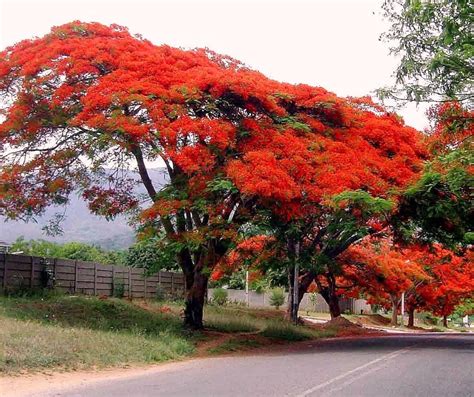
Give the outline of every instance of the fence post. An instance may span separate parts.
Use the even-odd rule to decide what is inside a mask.
[[[115,286],[115,265],[112,265],[112,287],[111,296],[114,296]]]
[[[147,278],[144,273],[144,299],[147,299]]]
[[[31,266],[30,283],[30,288],[32,289],[34,285],[34,275],[35,265],[34,267],[35,261],[33,256],[30,256],[31,260]]]
[[[56,286],[57,272],[57,258],[54,258],[53,261],[53,274],[54,276],[52,286],[54,290]]]
[[[5,252],[4,257],[4,264],[3,281],[3,288],[5,289],[7,285],[7,263],[8,263],[7,259],[7,255]]]
[[[174,296],[174,272],[171,272],[171,295]]]
[[[131,267],[129,267],[128,270],[129,286],[129,298],[132,298],[132,284],[131,271]]]
[[[94,263],[94,296],[98,295],[97,294],[97,263]]]
[[[75,266],[74,264],[75,271],[74,288],[74,292],[76,295],[78,288],[78,273],[79,275],[78,266],[78,262],[79,261],[75,260]]]

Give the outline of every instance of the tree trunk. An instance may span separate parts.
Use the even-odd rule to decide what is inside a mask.
[[[195,270],[193,282],[191,287],[187,289],[186,294],[184,317],[184,321],[185,325],[193,329],[203,329],[203,312],[205,296],[207,289],[208,277],[203,274],[198,270]]]
[[[294,304],[293,306],[294,298],[294,269],[291,265],[288,268],[288,290],[287,307],[287,311],[286,316],[287,320],[292,321],[294,317]]]
[[[391,323],[389,323],[393,326],[397,326],[398,324],[398,299],[396,296],[392,296],[390,297],[392,304],[392,316]]]
[[[215,245],[209,242],[207,249],[202,251],[194,264],[188,249],[181,251],[178,255],[178,261],[182,269],[185,276],[186,288],[184,318],[184,325],[192,329],[203,329],[203,311],[205,299],[207,291],[208,277],[201,271],[205,268],[211,268],[216,261]]]
[[[415,309],[413,308],[409,308],[408,312],[409,314],[408,323],[408,327],[413,328],[414,326],[414,319]]]
[[[443,318],[443,326],[447,328],[448,328],[448,326],[447,315],[444,315]]]
[[[318,288],[320,293],[328,305],[329,307],[331,319],[335,319],[341,315],[341,312],[339,302],[339,298],[336,292],[336,286],[334,277],[331,275],[325,275],[328,282],[328,286],[326,287],[321,286],[321,284],[318,284]]]
[[[338,318],[341,314],[341,312],[339,302],[339,297],[334,293],[335,294],[330,294],[328,303],[330,311],[331,319]]]
[[[339,305],[339,298],[336,293],[336,288],[334,287],[319,287],[319,292],[329,306],[329,312],[331,315],[331,319],[338,318],[341,314],[341,309]]]
[[[305,293],[307,292],[309,287],[313,281],[315,277],[315,273],[310,271],[303,273],[299,280],[298,299],[298,309],[300,305]]]
[[[298,296],[298,301],[296,307],[298,312],[302,300],[310,285],[315,277],[314,273],[309,271],[302,274],[299,279]],[[294,319],[293,314],[293,307],[294,309],[293,300],[294,293],[293,286],[293,270],[291,270],[288,277],[289,287],[290,294],[288,298],[288,302],[287,315],[288,319]]]

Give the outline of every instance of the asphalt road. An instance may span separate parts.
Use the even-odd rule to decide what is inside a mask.
[[[415,335],[397,335],[369,338],[333,340],[317,343],[300,350],[259,355],[226,357],[195,360],[149,374],[113,381],[102,381],[64,392],[48,394],[44,396],[90,397],[207,396],[291,396],[297,397],[312,396],[372,396],[376,397],[391,396],[464,396],[474,396],[474,335],[458,334],[421,334]]]

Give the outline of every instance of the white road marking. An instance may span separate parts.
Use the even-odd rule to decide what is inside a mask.
[[[310,395],[316,391],[320,390],[334,383],[366,368],[380,362],[389,360],[409,351],[414,345],[401,349],[385,355],[353,369],[344,373],[325,382],[317,385],[295,396],[296,397],[305,397]]]

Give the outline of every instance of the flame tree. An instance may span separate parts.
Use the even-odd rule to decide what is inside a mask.
[[[262,209],[268,210],[280,223],[301,222],[310,215],[316,220],[326,219],[319,205],[336,194],[360,190],[371,196],[387,198],[389,190],[406,184],[420,169],[420,152],[417,132],[380,108],[375,108],[366,100],[342,99],[321,88],[275,82],[232,59],[206,50],[185,51],[165,46],[157,46],[117,25],[75,22],[54,28],[46,36],[21,42],[0,52],[1,129],[0,213],[10,218],[31,219],[43,213],[47,206],[65,204],[73,192],[79,192],[94,213],[110,218],[122,213],[137,213],[143,224],[143,233],[164,232],[168,247],[176,257],[186,279],[185,324],[195,328],[202,328],[203,305],[209,274],[233,245],[241,226],[248,223]],[[158,160],[165,165],[169,180],[164,187],[157,187],[150,176],[150,164]],[[315,221],[313,245],[319,241],[318,230],[325,234],[323,223]],[[139,183],[146,189],[147,197],[137,194],[133,186]],[[134,168],[139,176],[138,183],[127,171]]]

